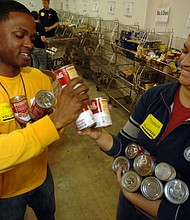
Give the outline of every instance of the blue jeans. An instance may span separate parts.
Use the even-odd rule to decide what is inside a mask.
[[[149,218],[141,213],[141,212],[136,209],[134,205],[127,200],[122,193],[123,192],[120,192],[118,204],[116,218],[116,220],[150,220],[150,218]]]
[[[50,170],[48,166],[47,171],[47,175],[46,179],[42,185],[35,189],[31,191],[21,195],[9,198],[4,199],[0,199],[0,220],[24,220],[24,217],[26,210],[27,205],[32,208],[38,220],[54,220],[55,207],[54,186],[52,175]]]
[[[46,49],[37,48],[35,47],[32,54],[32,61],[33,67],[34,67],[41,70],[45,70],[46,68],[47,62],[47,58]]]

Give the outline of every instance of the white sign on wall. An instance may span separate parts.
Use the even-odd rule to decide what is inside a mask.
[[[186,26],[189,27],[190,27],[190,14],[189,14]]]
[[[99,2],[98,1],[94,1],[93,4],[93,11],[95,12],[99,12]]]
[[[108,14],[114,14],[115,12],[115,2],[108,2]]]
[[[128,17],[132,17],[133,13],[133,3],[131,2],[126,2],[125,5],[124,9],[125,9],[124,15]]]
[[[28,4],[28,8],[31,12],[32,11],[35,9],[36,5],[37,4],[33,1],[29,1]]]
[[[170,7],[167,7],[163,8],[158,8],[156,12],[156,22],[160,22],[167,23],[169,18]]]

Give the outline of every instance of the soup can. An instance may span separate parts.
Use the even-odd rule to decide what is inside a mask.
[[[130,163],[128,159],[124,156],[119,156],[115,158],[112,164],[112,170],[116,173],[117,170],[120,165],[122,168],[122,174],[123,174],[130,170]]]
[[[44,116],[48,113],[49,109],[50,109],[54,106],[56,99],[53,93],[52,93],[48,90],[39,90],[36,95],[32,105],[31,108],[32,113],[37,117],[40,118]]]
[[[155,176],[159,179],[163,181],[168,181],[174,179],[176,176],[176,172],[174,168],[174,167],[169,164],[165,162],[162,162],[158,163],[155,167]]]
[[[174,179],[167,182],[164,187],[164,194],[165,196],[168,200],[169,201],[174,204],[181,204],[185,202],[188,199],[189,195],[189,189],[185,182],[179,179]]]
[[[123,174],[121,181],[122,185],[126,190],[126,191],[130,192],[134,192],[138,190],[141,184],[141,178],[135,171],[131,170],[127,171],[127,172]]]
[[[162,182],[160,180],[153,176],[148,176],[150,177],[147,177],[142,181],[141,186],[141,192],[144,197],[150,200],[156,200],[162,197],[163,195],[164,188]]]
[[[105,98],[100,97],[93,100],[91,100],[92,111],[94,116],[94,118],[96,122],[96,128],[102,127],[106,127],[112,125],[112,121],[111,118],[108,104],[108,100]]]
[[[127,145],[125,150],[125,154],[128,159],[132,159],[136,157],[138,154],[142,154],[144,153],[144,149],[142,147],[135,143],[131,143]]]
[[[58,81],[62,87],[63,88],[65,87],[70,80],[76,77],[78,77],[78,74],[74,65],[73,64],[69,64],[69,65],[64,66],[59,69],[55,70],[55,74]]]
[[[133,162],[133,167],[136,172],[141,176],[147,176],[152,174],[154,170],[155,165],[154,164],[154,160],[152,156],[150,155],[144,154],[140,154],[136,156]]]
[[[82,130],[83,129],[92,127],[96,125],[96,121],[95,120],[92,112],[89,106],[87,106],[84,108],[83,109],[76,121],[76,123],[75,121],[78,130]]]
[[[10,99],[11,106],[13,111],[15,115],[16,116],[22,120],[26,121],[30,121],[31,119],[30,114],[29,116],[28,108],[29,108],[27,100],[25,96],[23,95],[20,95],[16,96]]]

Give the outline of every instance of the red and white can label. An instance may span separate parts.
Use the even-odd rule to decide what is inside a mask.
[[[94,118],[96,122],[96,128],[101,127],[106,127],[112,125],[112,122],[109,109],[108,102],[106,98],[97,98],[93,100],[91,100],[92,110],[94,117]]]
[[[16,96],[12,98],[11,97],[11,101],[10,99],[12,109],[15,115],[16,116],[22,120],[27,121],[29,121],[31,118],[28,111],[28,103],[26,98],[24,98],[26,97],[22,95],[20,96]]]
[[[63,89],[65,87],[70,80],[76,77],[78,77],[78,74],[76,70],[74,65],[73,64],[69,64],[69,65],[64,66],[57,70],[55,70],[56,77]]]
[[[89,106],[87,106],[84,108],[83,109],[81,113],[77,119],[76,121],[76,125],[78,129],[79,130],[80,130],[94,126],[96,123],[95,118],[94,120],[94,116]]]

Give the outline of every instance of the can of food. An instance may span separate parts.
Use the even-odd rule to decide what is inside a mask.
[[[44,116],[48,113],[49,109],[51,109],[54,105],[56,100],[54,94],[52,93],[48,90],[42,90],[38,91],[32,104],[31,109],[32,113],[37,117],[40,118]]]
[[[176,172],[174,168],[175,167],[173,167],[169,164],[165,162],[162,162],[158,163],[155,167],[155,176],[159,179],[163,181],[168,181],[175,178],[176,176]]]
[[[126,191],[130,192],[134,192],[138,190],[141,184],[141,177],[134,171],[130,170],[125,173],[123,175],[121,179],[122,186],[126,189]]]
[[[122,174],[123,174],[130,170],[130,163],[128,159],[124,156],[119,156],[115,158],[112,164],[112,170],[116,173],[117,170],[120,165],[122,168]]]
[[[147,176],[152,174],[154,170],[154,160],[152,156],[150,155],[144,154],[140,154],[136,156],[133,162],[133,167],[136,172],[141,176]]]
[[[141,192],[144,197],[150,200],[156,200],[162,197],[163,195],[164,188],[162,182],[160,180],[153,176],[148,176],[150,177],[147,177],[142,181],[141,186]]]
[[[125,154],[128,159],[131,159],[135,158],[138,154],[142,154],[144,153],[144,149],[139,145],[135,143],[131,143],[127,145],[125,149]]]
[[[165,196],[168,200],[169,201],[174,204],[181,204],[185,202],[188,199],[189,195],[189,189],[185,182],[179,179],[174,179],[167,182],[164,187],[164,194]]]
[[[70,80],[76,77],[78,77],[78,74],[74,65],[73,64],[69,64],[69,65],[64,66],[59,69],[55,70],[55,74],[58,81],[62,87],[63,88],[65,87]]]
[[[96,122],[96,128],[101,127],[106,127],[112,125],[112,121],[111,118],[108,104],[108,100],[105,98],[99,97],[101,98],[97,98],[93,100],[91,100],[92,110],[94,117],[94,118]]]
[[[80,130],[87,128],[92,127],[96,125],[96,120],[95,122],[94,116],[89,106],[87,106],[84,108],[83,109],[81,113],[77,119],[75,123],[76,123],[77,129]]]
[[[23,95],[19,95],[17,96],[16,96],[10,99],[11,106],[13,111],[16,116],[22,120],[26,121],[30,121],[31,119],[31,118],[28,111],[28,106],[29,108],[28,103],[26,97]]]

